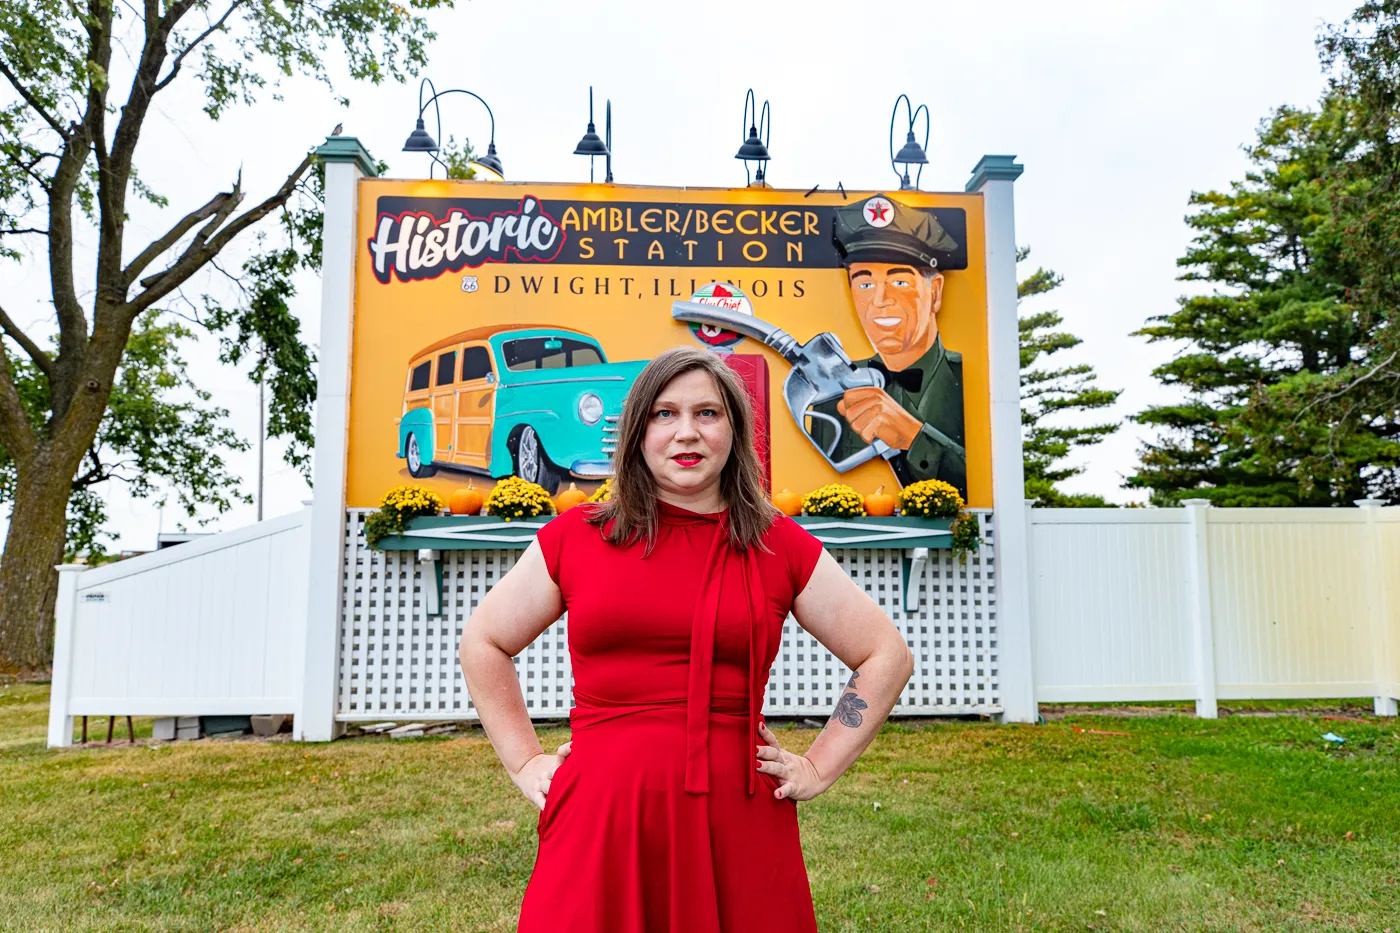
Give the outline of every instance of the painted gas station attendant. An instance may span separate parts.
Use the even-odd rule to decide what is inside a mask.
[[[848,390],[833,408],[848,423],[830,457],[838,461],[881,439],[898,453],[888,460],[901,486],[930,478],[948,482],[967,498],[961,354],[944,347],[938,325],[944,282],[940,266],[958,247],[930,213],[905,206],[882,195],[836,210],[833,239],[844,264],[856,314],[876,353],[854,365],[878,370],[884,375],[885,388],[865,387]],[[829,446],[831,428],[814,422],[813,438]]]
[[[460,650],[462,670],[485,731],[515,785],[539,810],[537,859],[525,893],[518,930],[532,933],[816,933],[815,916],[799,838],[797,801],[812,799],[831,786],[871,743],[913,670],[912,657],[897,628],[808,532],[771,506],[761,477],[748,395],[736,373],[708,350],[680,348],[663,352],[637,376],[620,419],[610,502],[577,506],[545,524],[515,566],[486,596],[464,626]],[[759,714],[788,613],[853,672],[828,722],[804,755],[784,750]],[[512,659],[565,612],[574,680],[571,738],[554,753],[543,751],[531,722]]]

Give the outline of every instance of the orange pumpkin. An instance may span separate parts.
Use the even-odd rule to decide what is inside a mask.
[[[556,512],[561,513],[588,500],[588,495],[584,492],[577,489],[575,483],[571,482],[569,489],[559,493],[555,500]]]
[[[883,484],[874,493],[863,498],[866,514],[870,516],[883,517],[893,516],[896,508],[896,498],[892,495],[883,493]]]
[[[450,512],[455,515],[475,515],[481,510],[484,500],[482,494],[469,482],[468,487],[456,489],[451,495],[448,503]]]
[[[786,488],[772,495],[772,503],[779,511],[788,516],[799,516],[802,511],[802,497]]]

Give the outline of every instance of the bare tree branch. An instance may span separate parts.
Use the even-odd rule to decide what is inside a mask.
[[[136,9],[128,0],[120,0],[120,2],[136,16],[139,21],[144,21],[144,16],[141,11]],[[73,7],[71,0],[70,0],[69,5]]]
[[[216,260],[211,260],[210,265],[226,279],[235,288],[243,295],[247,296],[247,287],[239,277],[231,273],[227,270]]]
[[[172,62],[170,72],[155,84],[152,93],[158,92],[168,85],[178,74],[184,59],[198,46],[212,34],[220,29],[227,20],[240,6],[245,5],[246,0],[235,0],[218,20],[213,23],[178,53]]]
[[[233,192],[221,192],[213,197],[205,204],[183,217],[164,234],[150,244],[127,265],[122,274],[124,283],[128,288],[147,266],[175,244],[194,226],[212,216],[221,208],[226,200],[233,196]]]
[[[35,234],[47,236],[49,232],[47,229],[35,228],[12,228],[10,229],[0,230],[0,236],[9,235],[18,235]]]
[[[178,287],[195,272],[213,260],[233,238],[275,210],[289,198],[301,177],[315,161],[315,152],[309,152],[273,195],[227,224],[210,238],[206,238],[213,232],[213,221],[205,227],[177,261],[163,273],[154,278],[147,290],[128,303],[128,314],[133,317]]]
[[[140,284],[145,288],[149,288],[157,283],[185,258],[192,255],[224,224],[235,209],[242,203],[244,195],[241,189],[241,172],[230,192],[226,192],[226,198],[213,213],[212,219],[208,220],[200,230],[196,233],[179,258],[166,269],[142,279]]]
[[[31,108],[36,112],[62,137],[66,139],[69,134],[55,116],[51,114],[43,104],[20,80],[10,69],[4,61],[0,59],[0,75],[4,76]]]
[[[0,307],[0,328],[22,347],[46,377],[52,377],[52,357],[41,349],[13,320],[4,309]]]
[[[46,192],[51,191],[49,181],[38,173],[34,171],[33,167],[39,160],[29,163],[25,163],[16,156],[8,151],[3,152],[7,159],[21,170],[27,174]]]
[[[87,450],[86,458],[91,462],[91,466],[86,472],[74,478],[72,485],[74,490],[80,490],[113,477],[118,469],[131,461],[124,461],[108,466],[103,464],[99,458],[99,447],[95,444]]]
[[[1302,408],[1294,418],[1293,423],[1297,423],[1308,411],[1317,405],[1334,400],[1345,395],[1357,387],[1373,378],[1382,372],[1400,356],[1400,349],[1393,352],[1385,359],[1360,376],[1333,392],[1327,393],[1314,399]]]

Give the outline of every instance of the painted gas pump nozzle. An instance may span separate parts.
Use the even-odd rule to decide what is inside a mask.
[[[679,321],[722,327],[760,341],[774,350],[791,364],[796,365],[803,359],[802,352],[804,348],[796,339],[779,328],[753,316],[719,307],[696,302],[676,301],[672,303],[672,318]]]
[[[760,341],[783,357],[816,392],[810,403],[815,404],[840,398],[846,390],[859,387],[883,387],[883,375],[877,370],[854,367],[837,337],[832,333],[824,332],[803,343],[776,326],[750,315],[719,307],[692,302],[677,301],[672,304],[672,316],[675,320],[721,327]]]
[[[696,302],[675,301],[672,306],[672,318],[678,321],[721,327],[762,342],[783,357],[793,367],[784,383],[784,397],[801,430],[811,438],[805,423],[806,419],[815,417],[833,425],[839,434],[842,427],[831,415],[813,410],[815,406],[840,399],[848,389],[867,387],[884,388],[883,374],[874,369],[854,366],[837,336],[829,332],[819,333],[803,344],[781,329],[754,316]],[[899,453],[878,439],[858,455],[835,461],[830,458],[838,445],[835,439],[827,446],[812,440],[837,470],[845,470],[877,454],[887,459]]]

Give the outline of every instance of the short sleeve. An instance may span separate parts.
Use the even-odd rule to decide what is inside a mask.
[[[567,515],[554,518],[544,524],[537,532],[536,539],[544,559],[549,576],[556,586],[560,586],[560,562],[568,517]]]
[[[794,597],[805,589],[825,547],[816,537],[787,516],[780,516],[774,530],[779,533],[777,542],[787,560]]]

